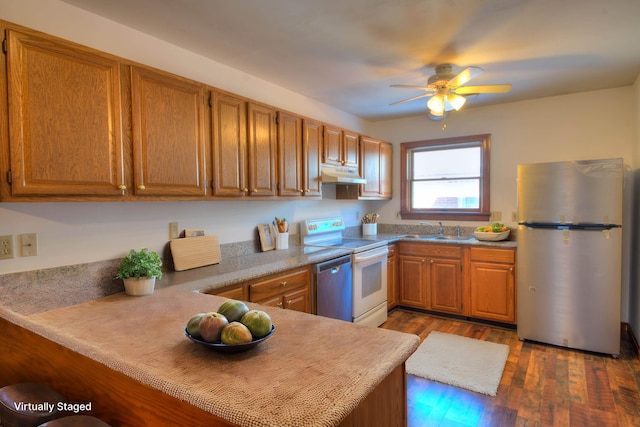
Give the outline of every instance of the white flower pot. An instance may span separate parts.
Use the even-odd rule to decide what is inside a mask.
[[[155,286],[156,276],[152,277],[131,278],[123,279],[125,288],[125,294],[133,296],[140,296],[153,294]]]

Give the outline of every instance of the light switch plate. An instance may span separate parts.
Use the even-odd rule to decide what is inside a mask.
[[[21,256],[25,257],[32,256],[36,256],[38,253],[38,248],[37,233],[30,233],[26,234],[21,234],[20,236]]]

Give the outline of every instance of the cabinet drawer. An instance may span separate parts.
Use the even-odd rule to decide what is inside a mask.
[[[397,245],[393,244],[389,244],[391,245],[388,245],[388,258],[394,257],[396,254]]]
[[[442,258],[455,258],[460,259],[462,255],[462,248],[459,246],[455,246],[447,244],[430,244],[406,242],[401,242],[400,245],[399,252],[404,255],[423,256],[430,256]]]
[[[471,248],[470,253],[470,257],[472,261],[482,261],[491,262],[506,263],[513,264],[515,261],[515,250],[511,249],[485,248]]]
[[[268,298],[283,294],[292,290],[310,285],[310,277],[309,270],[306,266],[305,268],[293,270],[282,274],[273,275],[263,279],[258,280],[249,284],[249,300],[253,302],[259,301]]]

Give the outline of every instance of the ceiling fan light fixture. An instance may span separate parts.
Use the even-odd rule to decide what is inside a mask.
[[[466,102],[466,98],[459,95],[453,94],[449,94],[447,98],[452,107],[457,111],[460,110],[465,103]]]
[[[445,104],[444,97],[438,94],[431,97],[427,103],[427,106],[433,115],[438,116],[443,114],[445,108]]]

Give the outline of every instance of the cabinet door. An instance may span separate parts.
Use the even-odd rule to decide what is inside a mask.
[[[380,166],[381,154],[380,150],[381,146],[381,141],[368,137],[361,137],[360,146],[361,155],[360,157],[361,163],[360,170],[363,178],[367,180],[366,184],[360,184],[360,196],[364,198],[379,198],[381,195]]]
[[[330,165],[335,165],[339,166],[343,165],[342,160],[342,129],[326,125],[324,127],[323,150],[323,163]]]
[[[212,131],[213,138],[212,151],[212,187],[214,196],[235,197],[243,197],[248,189],[246,180],[247,170],[247,153],[246,100],[237,97],[212,91],[211,97]]]
[[[302,189],[303,165],[302,128],[302,119],[292,114],[279,112],[278,119],[278,196],[300,196],[303,194]]]
[[[308,313],[311,313],[311,300],[310,291],[308,287],[285,294],[283,297],[284,308]]]
[[[429,305],[427,289],[427,267],[425,257],[419,257],[403,255],[398,255],[398,263],[400,286],[400,304],[412,307],[419,308],[428,309]]]
[[[318,121],[308,119],[304,119],[302,136],[303,140],[303,149],[302,153],[303,159],[303,182],[304,196],[308,197],[321,196],[321,179],[322,145],[323,138],[322,129],[322,124]]]
[[[277,144],[276,111],[270,108],[252,103],[248,103],[248,187],[249,191],[246,195],[257,196],[272,196],[276,195],[276,152]]]
[[[471,284],[470,289],[470,315],[474,317],[510,323],[515,323],[515,287],[514,268],[512,264],[507,264],[473,261],[470,264],[470,280]]]
[[[429,260],[430,274],[431,310],[460,314],[462,313],[462,296],[461,261],[457,260],[433,258]]]
[[[386,142],[382,142],[380,149],[380,188],[381,198],[386,199],[392,199],[392,172],[393,150],[393,144]]]
[[[389,252],[387,260],[387,264],[388,304],[388,310],[389,310],[397,306],[399,303],[398,272],[397,266],[398,262],[396,252],[396,245],[388,245]]]
[[[7,30],[7,61],[11,182],[12,196],[45,195],[98,196],[122,196],[124,187],[123,152],[121,124],[121,85],[119,63],[115,60],[88,49],[13,30]]]
[[[357,168],[359,165],[359,134],[349,131],[344,130],[343,133],[343,138],[342,159],[344,165]]]
[[[205,85],[196,82],[144,68],[133,66],[131,72],[133,156],[134,174],[134,194],[138,196],[205,196],[205,126],[204,99]]]

